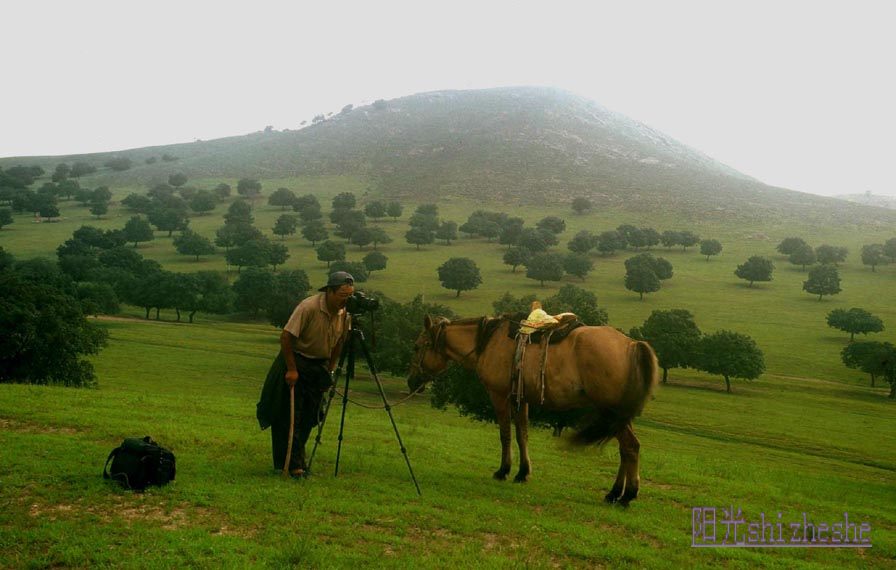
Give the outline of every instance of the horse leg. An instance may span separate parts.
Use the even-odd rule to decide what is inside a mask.
[[[640,444],[634,433],[632,424],[629,422],[621,433],[622,437],[620,440],[620,452],[624,455],[625,459],[624,463],[626,467],[625,477],[626,481],[624,492],[618,502],[623,506],[628,506],[629,502],[633,500],[638,496],[640,480],[639,473],[639,454]]]
[[[609,493],[605,496],[604,501],[611,504],[617,502],[622,495],[625,487],[626,469],[626,455],[623,448],[623,436],[621,432],[615,436],[619,442],[620,452],[620,463],[614,484]]]
[[[505,480],[511,469],[512,456],[511,445],[511,430],[510,432],[511,413],[510,404],[506,395],[500,395],[494,392],[489,392],[496,414],[498,420],[502,450],[500,469],[494,472],[493,477],[498,480]]]
[[[531,465],[528,450],[528,404],[524,402],[514,416],[516,431],[516,436],[520,457],[520,463],[518,472],[514,479],[515,482],[527,482],[531,472]]]

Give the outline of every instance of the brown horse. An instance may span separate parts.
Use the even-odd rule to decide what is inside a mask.
[[[524,387],[525,401],[518,405],[511,393],[512,362],[516,349],[516,341],[508,337],[511,320],[507,317],[450,320],[426,316],[423,330],[417,339],[408,382],[409,389],[414,390],[444,370],[453,361],[476,373],[489,394],[498,419],[502,449],[500,468],[493,474],[496,479],[505,480],[510,471],[512,458],[510,424],[513,415],[521,463],[515,481],[526,482],[532,471],[527,445],[528,404],[542,404],[545,408],[553,410],[593,409],[595,413],[573,439],[577,444],[603,443],[614,437],[619,441],[620,465],[614,485],[605,498],[606,502],[626,505],[637,496],[639,487],[639,442],[634,433],[631,422],[641,411],[657,381],[658,371],[656,356],[648,344],[633,340],[611,327],[582,326],[574,330],[560,342],[549,346],[543,386],[540,381],[543,355],[538,345],[530,345],[520,366]]]

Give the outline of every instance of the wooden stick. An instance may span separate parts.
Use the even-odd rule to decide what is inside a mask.
[[[288,444],[282,473],[285,478],[290,476],[289,468],[291,457],[293,443],[295,423],[295,384],[290,385],[290,418]]]

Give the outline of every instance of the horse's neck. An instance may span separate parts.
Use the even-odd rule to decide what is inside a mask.
[[[445,328],[445,355],[450,359],[468,368],[475,367],[477,358],[475,352],[478,323],[466,323],[462,324],[454,324]]]

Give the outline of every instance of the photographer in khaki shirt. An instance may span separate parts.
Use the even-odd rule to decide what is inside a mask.
[[[331,386],[331,375],[338,361],[350,317],[345,310],[346,301],[354,293],[353,278],[348,272],[336,272],[330,275],[326,286],[320,288],[318,293],[305,299],[295,308],[280,337],[281,351],[268,373],[258,406],[257,415],[262,429],[271,427],[273,467],[280,470],[285,463],[289,432],[289,394],[291,386],[296,385],[296,414],[289,470],[293,476],[301,476],[305,469],[305,446],[311,431],[319,422],[320,407],[324,392]]]

